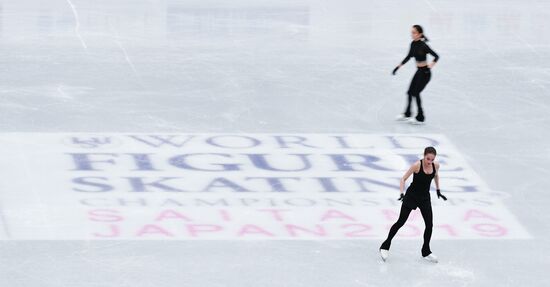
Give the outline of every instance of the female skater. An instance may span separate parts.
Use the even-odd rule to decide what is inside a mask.
[[[412,27],[411,34],[413,40],[410,46],[410,50],[408,54],[401,63],[392,71],[393,76],[401,66],[408,62],[411,57],[414,57],[418,68],[411,82],[408,92],[408,101],[406,109],[404,113],[398,116],[397,120],[405,120],[409,121],[413,124],[422,124],[425,119],[421,103],[420,93],[426,86],[430,80],[431,76],[430,69],[435,65],[439,58],[438,54],[433,51],[426,43],[428,40],[423,33],[423,28],[417,24]],[[415,118],[411,118],[411,104],[413,96],[416,100],[417,106],[417,115]],[[435,59],[429,65],[427,62],[426,56],[429,52]]]
[[[429,244],[431,238],[433,222],[432,211],[429,191],[432,179],[435,178],[435,182],[437,190],[437,197],[447,201],[447,198],[440,193],[438,171],[439,167],[439,163],[434,162],[436,155],[436,150],[432,147],[427,147],[424,151],[424,158],[414,163],[404,175],[400,182],[400,198],[397,200],[403,200],[399,217],[396,223],[391,227],[387,238],[382,244],[379,250],[382,258],[385,261],[388,257],[391,241],[398,231],[405,223],[411,211],[419,206],[425,225],[425,229],[423,237],[424,241],[421,251],[423,258],[432,262],[437,263],[437,257],[431,252]],[[409,178],[411,174],[414,174],[412,183],[408,188],[405,194],[403,192],[406,180]]]

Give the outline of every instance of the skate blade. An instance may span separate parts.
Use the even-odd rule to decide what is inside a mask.
[[[402,114],[395,117],[396,122],[397,121],[402,122],[407,122],[411,120],[413,118],[411,117],[407,117]]]
[[[427,257],[423,257],[423,259],[431,263],[438,263],[438,259],[430,256],[425,256]]]
[[[380,249],[379,252],[381,259],[385,262],[386,262],[388,255],[389,254],[384,255]]]
[[[426,123],[415,120],[411,120],[408,122],[412,125],[417,125],[421,126],[419,125],[423,125]]]

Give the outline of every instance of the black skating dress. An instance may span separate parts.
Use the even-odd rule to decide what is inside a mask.
[[[424,171],[422,160],[420,160],[420,169],[418,173],[413,173],[413,180],[411,184],[407,189],[403,200],[403,204],[407,207],[412,209],[416,209],[418,207],[431,206],[430,192],[429,194],[432,179],[435,177],[436,173],[435,163],[432,163],[433,171],[431,174],[426,174]]]

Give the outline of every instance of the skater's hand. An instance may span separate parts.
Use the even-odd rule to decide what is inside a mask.
[[[440,198],[441,198],[445,201],[448,199],[443,195],[441,194],[440,189],[437,189],[437,197]]]
[[[432,69],[435,65],[435,62],[432,62],[428,64],[428,68]]]
[[[396,66],[392,72],[392,76],[393,74],[394,76],[399,68],[399,66]]]
[[[399,198],[396,200],[400,201],[403,201],[404,197],[404,193],[401,193]]]

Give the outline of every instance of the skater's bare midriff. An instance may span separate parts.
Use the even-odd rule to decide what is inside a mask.
[[[426,61],[422,61],[418,62],[418,60],[416,63],[417,67],[421,68],[424,67],[428,66],[428,62]]]

